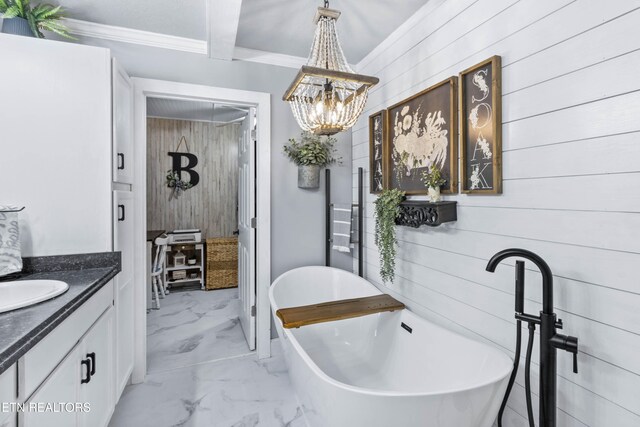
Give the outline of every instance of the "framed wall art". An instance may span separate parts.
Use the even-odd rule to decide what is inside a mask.
[[[478,194],[501,194],[502,189],[501,92],[501,60],[500,56],[494,56],[460,73],[460,87],[461,131],[461,189],[463,193]]]
[[[387,142],[385,151],[386,181],[389,188],[397,188],[411,195],[420,194],[427,194],[427,189],[421,180],[422,173],[429,170],[432,164],[439,167],[446,182],[442,189],[442,193],[456,193],[458,184],[457,127],[457,79],[452,77],[392,106],[387,109]]]
[[[386,134],[386,110],[382,110],[369,116],[369,151],[370,193],[377,194],[383,191],[385,187],[384,160],[384,153]]]

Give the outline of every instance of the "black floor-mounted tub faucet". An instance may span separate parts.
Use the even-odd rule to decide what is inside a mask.
[[[556,380],[557,362],[556,358],[557,348],[573,353],[573,372],[577,373],[578,338],[557,333],[556,329],[562,329],[562,321],[557,319],[553,309],[553,278],[551,270],[546,262],[538,255],[528,250],[512,248],[497,252],[489,261],[486,267],[487,271],[494,272],[498,264],[506,258],[515,257],[524,258],[536,264],[542,275],[543,283],[542,303],[543,307],[538,317],[524,312],[524,262],[520,261],[516,262],[515,318],[519,321],[528,322],[530,334],[532,334],[536,324],[540,326],[540,368],[539,413],[540,427],[556,427]],[[531,391],[527,389],[529,424],[533,425],[533,417],[531,413],[530,397]],[[530,356],[533,335],[530,335],[529,348],[527,352]],[[518,360],[512,376],[515,377]],[[505,402],[510,390],[509,386]],[[527,378],[526,383],[530,383]]]

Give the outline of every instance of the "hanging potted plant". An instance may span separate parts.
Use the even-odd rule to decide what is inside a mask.
[[[50,4],[42,3],[32,7],[29,0],[0,0],[0,13],[3,19],[2,32],[6,33],[26,36],[31,37],[44,38],[43,30],[50,31],[55,33],[65,38],[74,39],[69,33],[69,29],[59,21],[63,16],[63,9],[59,6],[54,6]]]
[[[284,153],[292,162],[298,166],[298,187],[308,189],[319,188],[319,181],[320,169],[335,163],[341,163],[341,158],[336,156],[337,150],[335,147],[336,139],[329,136],[324,137],[307,132],[301,133],[301,139],[299,143],[293,138],[289,139],[289,144],[284,146]]]
[[[428,170],[423,172],[422,175],[421,180],[427,188],[428,194],[431,202],[439,202],[441,199],[441,186],[445,184],[446,180],[442,177],[442,173],[440,168],[436,165],[432,164]]]
[[[400,213],[400,203],[405,199],[405,193],[397,189],[387,189],[382,192],[374,203],[375,207],[375,244],[378,246],[380,258],[380,274],[383,282],[393,282],[395,271],[395,261],[397,240],[396,237],[396,226],[395,221]]]

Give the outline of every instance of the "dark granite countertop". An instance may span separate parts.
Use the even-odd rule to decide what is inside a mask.
[[[0,374],[15,363],[21,357],[32,348],[121,271],[120,252],[108,252],[106,253],[30,258],[25,258],[23,274],[18,280],[45,279],[60,280],[69,284],[69,289],[64,293],[52,299],[31,306],[0,314]]]

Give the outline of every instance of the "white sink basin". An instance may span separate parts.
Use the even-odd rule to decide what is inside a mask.
[[[67,291],[69,286],[65,282],[54,280],[20,280],[22,281],[0,282],[0,313],[1,313],[25,307],[53,298]]]

